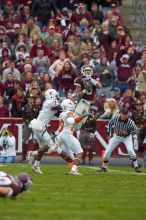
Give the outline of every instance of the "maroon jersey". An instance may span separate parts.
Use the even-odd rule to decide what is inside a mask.
[[[74,82],[75,87],[76,86],[80,86],[82,90],[86,89],[86,91],[88,87],[88,91],[82,98],[88,101],[93,101],[96,91],[96,87],[95,86],[91,84],[90,79],[88,82],[88,79],[84,76],[80,76],[76,78]],[[95,75],[92,75],[92,78],[96,80],[98,78],[97,75],[93,74]]]
[[[15,197],[22,192],[22,186],[23,186],[21,182],[20,182],[18,178],[16,178],[10,174],[3,172],[0,171],[0,187],[6,187],[10,189],[10,195],[9,193],[8,197]]]

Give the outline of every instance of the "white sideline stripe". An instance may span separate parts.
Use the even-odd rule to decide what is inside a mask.
[[[0,167],[7,166],[7,165],[0,164]]]
[[[132,172],[117,170],[108,170],[108,172],[111,172],[115,173],[113,172],[117,173],[126,174],[135,175],[139,175],[146,176],[146,173],[140,173]],[[98,170],[101,168],[97,167],[90,167],[84,166],[85,168],[94,169]],[[82,166],[82,167],[83,167],[83,166]]]

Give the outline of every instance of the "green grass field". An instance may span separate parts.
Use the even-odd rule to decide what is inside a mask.
[[[28,165],[23,165],[19,164],[17,165],[11,165],[0,167],[0,170],[16,174],[19,172],[27,172],[32,176],[34,184],[29,193],[27,193],[16,199],[0,199],[0,220],[84,220],[142,220],[146,219],[146,174],[144,170],[142,174],[135,174],[132,168],[109,168],[115,170],[107,173],[97,173],[95,168],[91,169],[86,167],[80,167],[80,172],[82,172],[83,176],[68,176],[69,168],[66,166],[58,166],[42,165],[42,169],[45,174],[41,176],[33,173]],[[119,170],[125,172],[115,172]]]

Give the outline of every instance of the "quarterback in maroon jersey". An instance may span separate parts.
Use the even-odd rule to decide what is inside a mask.
[[[28,191],[32,184],[32,180],[30,176],[26,173],[21,173],[15,176],[12,175],[5,172],[0,171],[0,197],[4,197],[6,198],[11,197],[15,197],[24,192]]]
[[[93,70],[92,66],[88,65],[85,65],[81,67],[81,73],[82,75],[76,78],[74,82],[75,88],[76,86],[76,91],[78,95],[79,100],[76,106],[75,113],[75,115],[81,115],[87,112],[89,112],[90,106],[95,96],[97,87],[98,88],[101,88],[101,84],[97,75],[93,74]],[[75,129],[78,130],[81,128],[82,124],[84,124],[87,119],[88,118],[84,118],[83,120],[76,125]]]

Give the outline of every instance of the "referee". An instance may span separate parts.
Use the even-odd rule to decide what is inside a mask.
[[[97,172],[107,172],[107,167],[110,156],[113,151],[120,143],[124,143],[129,154],[131,160],[132,160],[135,170],[135,172],[140,173],[141,171],[139,167],[138,166],[136,154],[134,150],[135,149],[136,149],[138,145],[137,141],[137,137],[136,132],[137,132],[137,128],[133,120],[128,117],[128,109],[124,107],[120,109],[120,113],[117,114],[113,116],[108,125],[108,130],[107,130],[109,137],[109,142],[106,149],[104,156],[104,160],[103,167]]]

